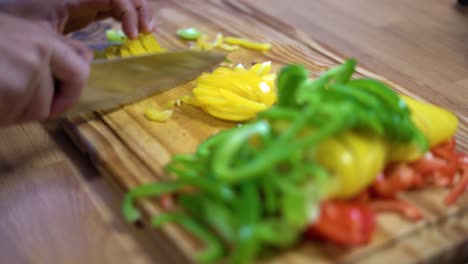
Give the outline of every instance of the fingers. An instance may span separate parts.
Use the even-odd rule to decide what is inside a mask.
[[[149,5],[147,0],[75,0],[68,3],[70,16],[65,32],[69,32],[70,29],[75,30],[80,28],[94,21],[109,17],[110,16],[122,22],[122,26],[123,30],[128,37],[132,39],[136,39],[139,32],[149,33],[155,30],[155,25],[152,16],[151,6]],[[69,26],[73,21],[77,26],[73,27]],[[78,24],[75,20],[82,22]],[[87,15],[92,14],[92,16]]]
[[[137,38],[139,32],[149,33],[155,30],[155,25],[152,16],[152,11],[150,5],[148,5],[146,0],[112,0],[112,7],[113,17],[121,21],[123,30],[128,37],[133,39]]]
[[[52,117],[63,112],[77,102],[85,85],[89,75],[89,65],[91,57],[87,54],[89,51],[78,43],[64,38],[59,38],[54,42],[52,44],[52,52],[50,64],[52,73],[56,81],[59,85],[56,89],[50,113]]]
[[[115,18],[121,21],[123,30],[127,36],[131,39],[136,39],[138,35],[138,12],[135,7],[132,1],[126,0],[113,0],[112,5],[113,3],[112,9],[114,18]]]
[[[32,85],[32,87],[37,87],[34,89],[30,89],[33,93],[31,98],[28,101],[28,105],[23,108],[23,112],[21,114],[18,118],[17,122],[28,122],[37,120],[41,121],[46,119],[50,116],[54,93],[53,82],[51,73],[49,67],[43,67],[38,73],[37,77],[38,77]]]
[[[147,4],[146,0],[133,0],[134,5],[136,10],[137,10],[138,14],[139,22],[138,20],[139,30],[145,33],[149,33],[154,31],[155,29],[155,25],[153,19],[153,15],[152,11],[151,6]]]
[[[94,54],[92,50],[85,46],[80,42],[69,38],[63,38],[62,41],[63,41],[72,48],[75,52],[77,54],[87,61],[90,62],[93,60],[94,56]]]

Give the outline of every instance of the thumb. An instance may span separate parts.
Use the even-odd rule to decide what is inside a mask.
[[[75,103],[77,102],[81,94],[83,88],[89,76],[89,64],[92,58],[90,51],[79,43],[57,35],[57,39],[52,43],[51,70],[58,87],[55,87],[55,94],[51,109],[51,116],[54,116],[65,111]]]

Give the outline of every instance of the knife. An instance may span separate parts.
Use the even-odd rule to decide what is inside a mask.
[[[86,112],[104,110],[112,110],[117,108],[143,99],[153,95],[167,91],[180,85],[195,79],[204,72],[209,70],[223,61],[225,57],[223,53],[204,52],[185,50],[133,57],[107,60],[103,59],[96,60],[91,63],[90,75],[82,94],[78,102],[62,115],[66,117],[75,115]]]

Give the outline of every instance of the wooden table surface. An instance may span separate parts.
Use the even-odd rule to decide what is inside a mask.
[[[0,129],[0,263],[174,263],[167,257],[168,249],[156,248],[153,236],[123,222],[120,213],[121,193],[94,170],[89,162],[75,147],[56,123],[40,124],[36,123]],[[454,7],[454,1],[448,0],[328,0],[306,1],[257,0],[252,2],[260,8],[305,32],[341,53],[355,57],[369,68],[414,91],[424,89],[429,101],[443,103],[449,102],[460,117],[466,120],[468,115],[468,11]]]

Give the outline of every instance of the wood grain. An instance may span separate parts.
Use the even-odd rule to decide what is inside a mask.
[[[343,1],[335,0],[301,1],[291,6],[287,1],[275,1],[274,5],[268,0],[253,1],[227,1],[253,14],[257,9],[267,13],[276,19],[287,23],[294,28],[286,30],[294,37],[298,37],[295,31],[299,30],[343,54],[357,58],[362,64],[378,73],[383,73],[391,80],[398,83],[413,93],[426,100],[443,106],[455,112],[462,121],[461,132],[468,133],[468,52],[466,28],[468,21],[468,10],[455,5],[456,1],[448,0],[384,0],[380,1],[364,0]]]
[[[103,178],[99,176],[89,163],[73,146],[56,124],[42,125],[35,123],[5,128],[0,128],[0,238],[0,263],[7,263],[123,263],[152,263],[170,254],[160,252],[165,250],[159,247],[153,236],[124,223],[119,214],[114,214],[120,210],[121,195]]]
[[[189,93],[193,85],[189,83],[170,91],[126,107],[120,110],[110,113],[89,114],[69,121],[66,126],[69,133],[75,140],[90,156],[98,168],[118,183],[125,190],[144,183],[169,179],[170,175],[164,174],[164,166],[173,154],[192,152],[201,141],[216,132],[236,124],[214,119],[198,109],[188,106],[179,107],[167,123],[150,123],[143,117],[144,110],[150,106],[160,107],[168,101]],[[302,63],[315,75],[342,61],[343,56],[317,43],[314,39],[279,20],[265,13],[249,1],[203,1],[187,0],[183,2],[167,0],[155,1],[156,11],[155,15],[159,24],[158,36],[163,46],[171,48],[182,48],[188,45],[174,37],[174,32],[181,27],[194,26],[213,37],[218,32],[273,43],[273,50],[263,53],[244,50],[230,54],[229,60],[247,65],[253,62],[272,60],[275,69],[290,63]],[[440,189],[429,189],[423,191],[403,194],[402,198],[412,202],[422,209],[426,220],[417,224],[408,222],[395,215],[386,214],[378,216],[379,228],[374,241],[368,246],[353,250],[346,250],[329,244],[307,243],[268,261],[274,263],[309,263],[313,261],[319,263],[333,263],[337,262],[358,263],[371,256],[378,259],[381,251],[384,257],[393,254],[407,258],[407,263],[436,259],[446,253],[452,253],[458,247],[466,242],[467,237],[458,235],[446,240],[434,239],[431,252],[413,248],[410,241],[418,241],[426,237],[426,231],[438,234],[449,219],[457,228],[467,222],[465,214],[468,208],[468,199],[465,195],[458,205],[447,210],[442,202],[443,198],[447,191]],[[163,230],[161,237],[167,238],[182,259],[190,258],[201,245],[176,226],[169,226]],[[460,130],[458,135],[460,150],[466,151],[468,147],[466,112],[461,105],[439,101],[442,105],[457,112],[461,118]],[[400,92],[421,98],[432,99],[434,95],[424,90],[413,89],[398,85],[364,68],[359,69],[360,74],[381,79],[387,82]],[[159,214],[159,209],[155,203],[146,201],[141,204],[147,214]],[[390,13],[382,23],[389,23],[395,19]],[[337,14],[329,14],[337,19],[341,11],[338,9]],[[453,98],[464,103],[467,99]],[[403,246],[395,247],[400,241]],[[339,19],[337,23],[346,23]],[[387,262],[392,262],[390,258],[386,258]],[[407,246],[402,241],[409,241]],[[324,11],[319,8],[316,12]]]

